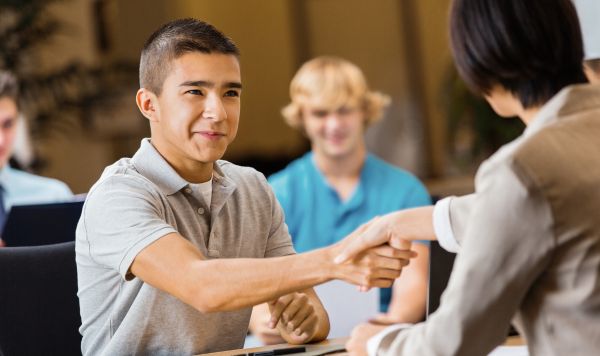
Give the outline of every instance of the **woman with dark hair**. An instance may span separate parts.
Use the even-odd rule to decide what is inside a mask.
[[[582,63],[583,51],[579,23],[571,0],[455,0],[452,5],[450,24],[451,49],[460,74],[473,90],[482,94],[499,115],[520,117],[528,126],[521,136],[501,149],[481,165],[476,177],[476,192],[468,196],[442,199],[435,207],[418,208],[391,213],[372,222],[358,241],[337,258],[341,263],[362,249],[388,241],[393,245],[406,240],[437,239],[445,249],[458,253],[450,280],[439,307],[426,322],[409,327],[398,325],[383,331],[381,327],[365,324],[355,329],[347,347],[351,354],[364,354],[368,345],[370,355],[485,355],[505,340],[511,319],[526,340],[530,355],[594,355],[600,351],[600,225],[598,218],[600,203],[600,86],[586,84]]]

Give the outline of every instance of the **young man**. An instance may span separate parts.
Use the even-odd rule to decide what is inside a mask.
[[[10,72],[0,71],[0,234],[10,208],[15,205],[48,203],[67,200],[72,197],[72,192],[65,184],[57,180],[38,176],[14,169],[8,163],[12,154],[17,130],[17,124],[19,119],[19,93],[17,80]],[[4,245],[0,238],[0,246]]]
[[[409,172],[393,166],[367,152],[364,134],[368,126],[378,121],[389,102],[389,97],[369,90],[364,74],[355,64],[338,57],[322,56],[306,62],[297,72],[290,84],[291,103],[281,111],[290,126],[303,132],[311,142],[311,151],[288,165],[285,169],[269,177],[269,181],[285,213],[285,219],[296,250],[303,252],[334,244],[362,224],[376,216],[383,215],[393,211],[430,204],[431,200],[423,184]],[[380,289],[380,310],[388,313],[382,318],[387,322],[418,322],[424,317],[427,288],[428,258],[428,248],[426,244],[418,243],[413,247],[419,254],[404,271],[394,286],[393,299],[391,288]],[[251,321],[251,331],[265,343],[281,342],[267,326],[268,310],[265,306],[256,306]]]
[[[281,209],[263,176],[254,170],[219,160],[236,135],[240,110],[241,78],[237,47],[212,25],[193,19],[183,19],[166,24],[150,36],[142,51],[140,63],[140,87],[136,99],[140,111],[150,122],[151,138],[143,140],[137,153],[130,159],[125,158],[108,167],[88,194],[77,230],[76,249],[81,316],[82,350],[85,355],[102,354],[196,354],[243,347],[252,305],[269,301],[272,320],[289,342],[300,343],[325,339],[329,329],[328,318],[311,286],[336,278],[360,285],[388,287],[414,253],[380,246],[343,265],[333,264],[333,258],[355,235],[335,246],[295,256]]]
[[[481,165],[476,178],[476,194],[442,200],[433,208],[421,208],[390,214],[376,221],[370,228],[387,233],[380,236],[367,230],[352,251],[380,243],[391,234],[398,238],[436,238],[447,249],[458,253],[453,272],[439,308],[425,323],[406,328],[402,325],[379,333],[380,327],[365,324],[355,329],[347,347],[354,355],[368,354],[389,355],[486,355],[505,338],[511,319],[526,341],[530,355],[593,355],[600,349],[600,330],[597,326],[600,319],[600,227],[596,218],[600,205],[600,145],[600,86],[586,84],[582,66],[583,52],[578,19],[570,0],[542,1],[455,0],[452,6],[450,26],[452,52],[462,77],[476,91],[481,93],[500,116],[519,116],[528,126],[521,137],[506,145]],[[353,254],[346,251],[339,260]]]

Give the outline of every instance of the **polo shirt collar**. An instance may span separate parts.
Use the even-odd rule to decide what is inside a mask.
[[[144,176],[157,185],[165,195],[171,195],[179,191],[188,185],[187,181],[181,177],[156,149],[151,143],[149,138],[143,138],[139,149],[132,158],[132,162],[137,171]]]
[[[235,183],[231,178],[227,177],[221,169],[220,165],[218,162],[213,165],[213,186],[211,208],[210,206],[211,214],[211,219],[214,221],[227,201],[229,197],[233,194],[237,187]]]

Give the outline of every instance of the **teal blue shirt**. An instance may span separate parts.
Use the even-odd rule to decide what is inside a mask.
[[[421,182],[411,173],[391,165],[373,155],[368,154],[360,175],[360,182],[352,195],[347,201],[342,201],[335,190],[331,187],[316,166],[312,151],[291,163],[283,170],[272,175],[269,180],[285,214],[285,220],[297,252],[303,252],[330,245],[340,240],[361,225],[376,216],[402,209],[427,205],[431,204],[430,196]],[[391,295],[391,290],[381,290],[381,311],[387,311]]]

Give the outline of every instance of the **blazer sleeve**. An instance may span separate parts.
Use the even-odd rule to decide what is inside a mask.
[[[477,195],[472,196],[468,211],[453,217],[462,219],[460,229],[465,231],[451,277],[438,309],[426,322],[384,337],[377,351],[377,355],[486,355],[496,346],[504,341],[512,318],[518,309],[528,290],[550,261],[552,249],[555,245],[552,230],[552,215],[548,203],[536,189],[524,186],[507,161],[482,171],[478,179]]]

